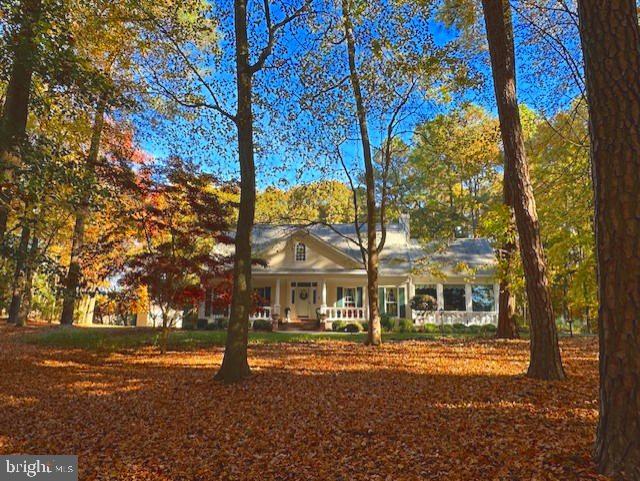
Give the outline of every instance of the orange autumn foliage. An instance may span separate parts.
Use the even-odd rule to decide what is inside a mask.
[[[251,345],[249,351],[253,375],[245,384],[225,385],[212,380],[222,356],[222,347],[161,355],[149,348],[109,354],[77,350],[64,350],[26,345],[3,326],[0,330],[0,361],[3,367],[0,386],[0,453],[66,453],[79,455],[80,480],[292,480],[598,480],[590,455],[597,414],[597,345],[595,340],[575,339],[561,341],[569,377],[566,382],[540,382],[523,377],[529,356],[526,341],[459,341],[391,342],[374,351],[356,342],[333,342]]]

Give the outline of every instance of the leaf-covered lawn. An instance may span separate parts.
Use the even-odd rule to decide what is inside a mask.
[[[62,348],[23,342],[21,334],[0,328],[0,452],[79,454],[80,480],[296,480],[572,480],[597,479],[590,457],[597,414],[597,347],[595,339],[561,340],[569,381],[548,383],[524,379],[528,353],[528,343],[473,340],[404,341],[385,344],[381,349],[368,348],[358,343],[331,341],[251,344],[250,359],[254,375],[244,384],[225,386],[212,380],[221,359],[222,347],[174,351],[162,357],[148,346],[120,352]]]

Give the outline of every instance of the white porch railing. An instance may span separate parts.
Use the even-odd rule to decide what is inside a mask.
[[[475,325],[483,325],[490,324],[497,325],[498,317],[498,313],[494,311],[484,312],[454,311],[445,311],[423,312],[413,311],[414,322],[417,324],[425,324],[425,323],[450,325],[454,324]]]
[[[343,320],[368,320],[368,315],[367,308],[363,307],[320,307],[320,313],[326,315],[326,321]]]
[[[256,311],[251,314],[250,315],[250,320],[272,320],[272,310],[271,306],[261,306],[263,307],[258,307]]]

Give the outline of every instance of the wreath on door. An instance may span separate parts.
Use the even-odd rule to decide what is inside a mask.
[[[301,300],[306,300],[308,297],[308,291],[305,289],[300,291],[299,296]]]

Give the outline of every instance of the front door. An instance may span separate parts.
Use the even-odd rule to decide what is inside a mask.
[[[316,291],[316,286],[312,286],[316,283],[298,283],[292,290],[295,312],[298,318],[311,318],[314,314],[315,300],[317,294]]]

